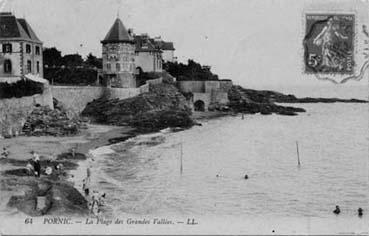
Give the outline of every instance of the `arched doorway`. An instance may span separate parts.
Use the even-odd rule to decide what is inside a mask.
[[[205,103],[201,100],[197,100],[194,104],[194,110],[197,111],[205,111]]]
[[[143,72],[143,71],[141,67],[136,67],[135,74],[138,75],[142,74]]]

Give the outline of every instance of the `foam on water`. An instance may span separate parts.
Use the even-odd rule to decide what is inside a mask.
[[[255,115],[246,116],[244,120],[237,117],[226,117],[204,122],[202,127],[196,127],[182,132],[172,133],[165,132],[135,137],[122,143],[109,146],[110,151],[97,154],[93,168],[94,187],[108,194],[106,204],[113,209],[113,215],[172,215],[233,216],[249,217],[264,215],[270,217],[314,217],[330,219],[335,205],[341,205],[342,217],[357,219],[356,212],[358,207],[364,208],[364,219],[369,210],[368,203],[367,116],[367,104],[298,104],[307,109],[307,113],[294,117],[273,115],[269,116]],[[295,141],[299,142],[302,167],[298,168]],[[180,174],[180,142],[183,147],[183,175]],[[246,173],[251,177],[247,181],[242,178]]]

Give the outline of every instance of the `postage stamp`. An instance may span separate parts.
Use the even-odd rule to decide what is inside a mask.
[[[305,73],[322,74],[335,74],[348,75],[354,73],[355,60],[354,53],[355,23],[355,14],[305,14],[305,20],[306,24],[304,42],[304,61]]]

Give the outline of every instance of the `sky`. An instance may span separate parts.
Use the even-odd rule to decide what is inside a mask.
[[[105,36],[118,15],[127,28],[133,28],[135,33],[147,33],[151,36],[161,36],[164,40],[173,42],[176,49],[175,54],[181,62],[191,59],[212,67],[212,71],[216,73],[223,79],[231,79],[236,83],[244,86],[265,88],[279,86],[298,86],[324,84],[330,86],[334,86],[327,82],[318,81],[313,76],[306,76],[303,72],[303,57],[302,39],[304,35],[303,12],[311,6],[317,5],[319,1],[309,0],[160,0],[0,0],[1,11],[11,10],[17,17],[25,17],[46,47],[56,46],[64,54],[79,53],[84,56],[91,52],[95,55],[101,56],[101,46],[100,42]],[[347,1],[342,0],[338,5],[346,5],[347,9],[360,2],[355,0]],[[368,77],[359,82],[350,82],[344,85],[367,85]],[[327,4],[320,9],[331,9]]]

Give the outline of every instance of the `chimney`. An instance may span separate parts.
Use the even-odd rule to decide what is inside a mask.
[[[132,28],[130,28],[129,27],[128,32],[130,36],[134,36],[134,32]]]

